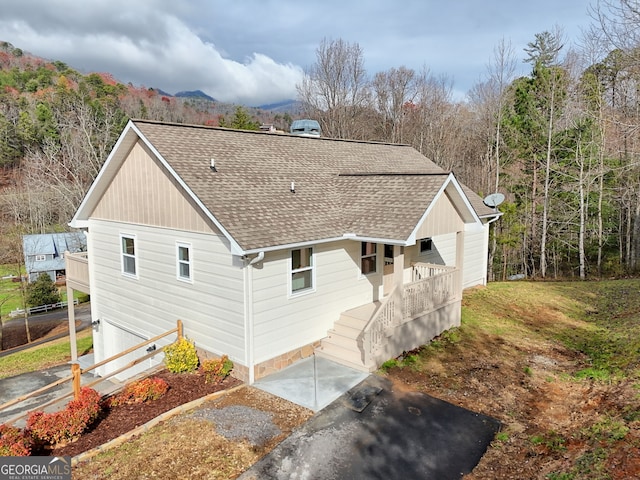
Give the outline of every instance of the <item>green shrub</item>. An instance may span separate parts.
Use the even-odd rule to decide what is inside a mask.
[[[185,337],[164,348],[165,357],[164,362],[167,369],[173,373],[181,373],[192,372],[196,370],[199,362],[194,343],[189,340]]]
[[[100,401],[101,397],[98,392],[85,386],[81,391],[78,399],[70,401],[64,410],[52,413],[46,413],[39,411],[30,413],[27,419],[27,429],[34,439],[39,442],[52,445],[74,440],[96,420],[101,410]]]
[[[158,399],[166,393],[169,387],[165,380],[157,378],[147,378],[137,381],[131,383],[126,386],[123,391],[111,398],[108,403],[111,406],[140,403]]]
[[[233,362],[229,359],[227,355],[223,355],[220,359],[210,359],[202,361],[201,369],[205,376],[206,383],[212,382],[214,383],[218,383],[228,376],[233,368]]]

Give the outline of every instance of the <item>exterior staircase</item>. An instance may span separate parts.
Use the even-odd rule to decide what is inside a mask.
[[[380,306],[380,302],[374,302],[347,311],[342,313],[338,321],[335,322],[334,327],[328,331],[328,336],[322,339],[320,346],[316,350],[316,355],[326,358],[340,364],[365,372],[372,372],[377,369],[377,365],[373,364],[364,365],[363,356],[358,342],[358,338],[371,318]]]

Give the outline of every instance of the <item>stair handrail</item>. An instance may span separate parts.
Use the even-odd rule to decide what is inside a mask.
[[[387,330],[400,324],[403,316],[402,313],[403,306],[402,289],[396,285],[386,297],[382,299],[379,307],[369,320],[358,337],[358,345],[361,351],[361,357],[364,365],[368,365],[375,360],[375,355],[383,343],[383,338],[387,336]]]

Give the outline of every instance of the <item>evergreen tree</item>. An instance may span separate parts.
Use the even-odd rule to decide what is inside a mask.
[[[60,300],[60,295],[54,283],[48,274],[43,272],[38,277],[35,281],[29,284],[27,288],[27,303],[31,306],[37,306],[58,303]]]
[[[220,126],[228,128],[247,130],[259,130],[260,124],[256,121],[252,119],[248,113],[242,106],[236,107],[233,119],[228,123],[225,118],[221,116],[220,122]]]

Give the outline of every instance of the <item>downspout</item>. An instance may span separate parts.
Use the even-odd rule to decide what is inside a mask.
[[[253,306],[253,270],[252,266],[263,260],[265,255],[264,251],[262,251],[247,264],[246,272],[246,283],[245,288],[246,296],[245,300],[246,308],[246,321],[247,343],[247,362],[249,370],[249,385],[253,384],[255,381],[254,356],[254,329]]]

